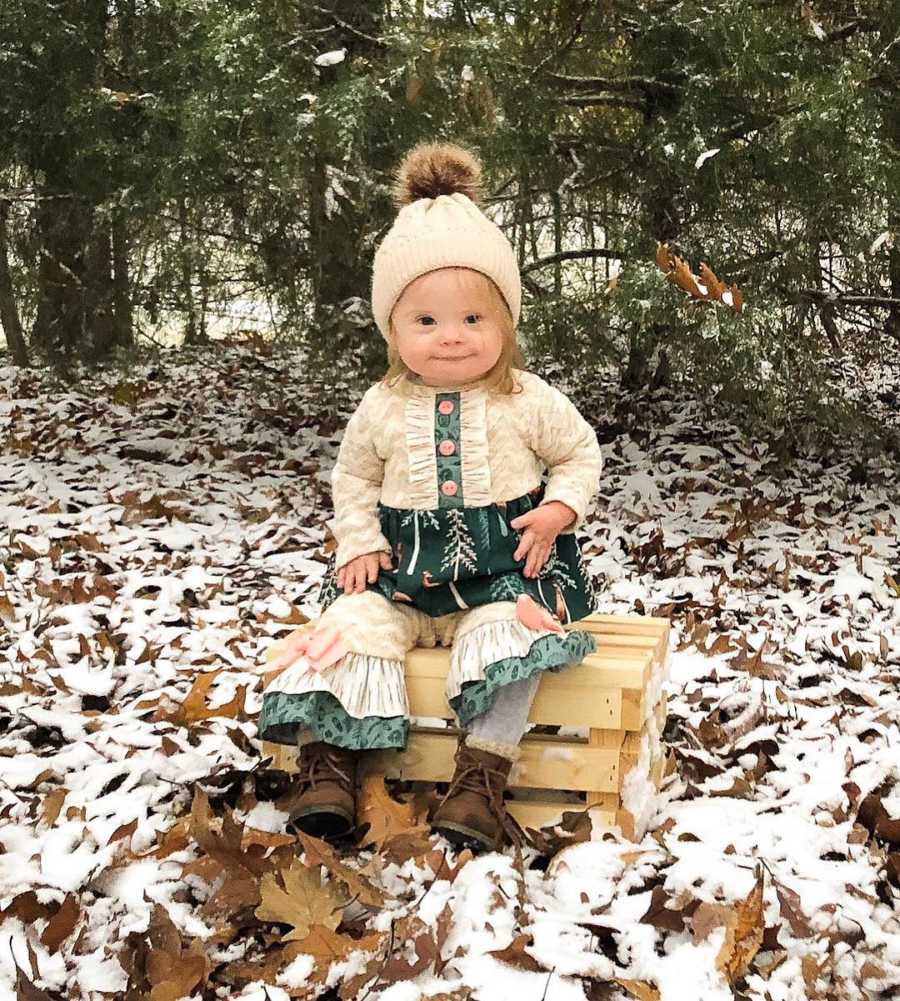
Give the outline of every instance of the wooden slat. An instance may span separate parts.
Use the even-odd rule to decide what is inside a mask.
[[[261,747],[261,753],[263,757],[273,757],[271,768],[292,772],[296,771],[296,761],[297,751],[295,746],[263,741]]]
[[[588,684],[573,686],[568,679],[563,679],[561,674],[545,673],[529,714],[529,719],[532,723],[548,725],[564,725],[576,727],[620,727],[622,718],[623,692],[619,690],[607,690]],[[407,693],[411,716],[443,719],[452,717],[445,694],[445,680],[441,678],[424,678],[407,676]]]
[[[550,742],[536,738],[522,741],[522,756],[512,770],[509,783],[510,787],[617,793],[620,781],[618,751],[591,747],[583,743],[554,741]],[[457,737],[454,732],[410,732],[407,748],[403,751],[386,751],[366,756],[366,768],[399,779],[434,782],[447,782],[452,778]]]

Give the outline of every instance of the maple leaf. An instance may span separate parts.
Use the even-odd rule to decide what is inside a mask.
[[[255,910],[256,917],[263,921],[271,921],[292,925],[292,930],[282,938],[283,942],[304,940],[308,937],[313,926],[321,926],[333,931],[340,922],[340,910],[348,902],[331,883],[323,884],[318,871],[294,861],[291,865],[276,872],[263,874],[260,887],[261,902]]]

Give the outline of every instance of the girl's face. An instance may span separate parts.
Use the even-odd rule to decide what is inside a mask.
[[[430,272],[417,278],[404,289],[391,314],[396,347],[406,367],[419,375],[424,383],[431,386],[451,386],[477,380],[490,371],[499,359],[503,346],[503,332],[494,315],[486,277],[470,269],[451,267]]]

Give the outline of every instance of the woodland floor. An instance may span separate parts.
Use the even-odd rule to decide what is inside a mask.
[[[596,511],[583,538],[603,612],[671,615],[673,640],[666,743],[679,768],[664,787],[654,821],[640,845],[619,838],[559,844],[550,860],[533,850],[460,856],[416,822],[412,807],[374,802],[366,848],[340,855],[283,834],[284,774],[262,767],[256,728],[263,682],[257,669],[270,642],[315,613],[329,505],[328,475],[354,395],[298,380],[296,363],[230,347],[207,357],[173,353],[156,363],[61,391],[37,370],[0,372],[0,998],[176,1001],[179,997],[280,1001],[289,998],[526,1000],[895,998],[900,988],[900,488],[895,459],[864,459],[848,450],[806,455],[789,463],[724,420],[708,421],[696,401],[658,393],[640,402],[640,419],[622,423],[611,384],[579,406],[600,434],[606,462]]]

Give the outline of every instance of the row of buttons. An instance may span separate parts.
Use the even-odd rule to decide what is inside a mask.
[[[448,439],[439,443],[438,447],[438,451],[442,456],[447,457],[454,455],[457,449],[456,443]],[[448,497],[453,497],[458,493],[459,487],[457,483],[453,480],[448,479],[443,482],[440,487],[442,493]],[[439,413],[446,416],[452,414],[455,408],[455,404],[452,400],[444,399],[439,402],[437,408]]]

